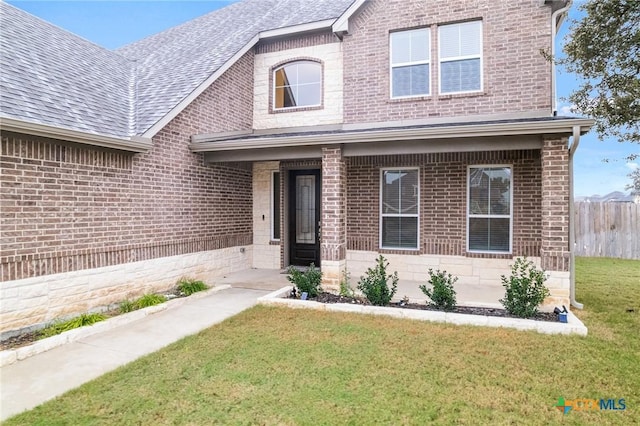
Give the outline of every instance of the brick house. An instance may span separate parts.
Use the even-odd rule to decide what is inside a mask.
[[[591,128],[592,120],[555,116],[553,67],[539,52],[552,49],[556,29],[566,15],[567,1],[411,0],[244,0],[114,51],[103,49],[5,3],[0,3],[2,29],[1,132],[2,245],[0,255],[0,332],[8,332],[173,285],[181,275],[212,281],[223,274],[250,268],[280,269],[292,264],[322,266],[326,287],[336,287],[345,269],[357,278],[382,252],[403,280],[423,281],[428,268],[442,268],[460,277],[460,285],[495,289],[516,256],[533,257],[550,274],[548,305],[569,304],[572,287],[570,238],[571,160],[580,136]]]

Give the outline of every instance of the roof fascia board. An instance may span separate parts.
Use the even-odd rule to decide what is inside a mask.
[[[258,136],[275,136],[281,134],[339,131],[343,132],[356,131],[372,131],[378,129],[386,130],[393,128],[451,124],[452,117],[441,117],[437,118],[400,120],[379,122],[366,122],[339,124],[317,125],[279,128],[253,129],[230,132],[222,132],[192,135],[192,142],[204,141],[225,140],[241,136],[249,136],[254,138]],[[454,125],[472,124],[475,122],[496,122],[510,120],[539,119],[549,117],[540,115],[539,111],[524,112],[505,114],[478,115],[474,116],[464,117],[464,121],[457,121]]]
[[[342,33],[349,32],[349,20],[353,15],[367,0],[355,0],[351,5],[335,22],[332,27],[332,31],[335,33]]]
[[[259,35],[256,35],[219,68],[213,73],[202,83],[197,87],[186,97],[142,135],[143,137],[152,138],[201,94],[257,43],[259,39]]]
[[[379,142],[343,145],[343,153],[345,157],[352,157],[376,155],[413,154],[455,152],[487,151],[531,149],[541,149],[543,140],[537,135],[526,135],[525,137],[515,136],[501,138],[457,139],[446,139],[432,140],[427,143],[419,140],[389,143],[385,142]],[[204,153],[206,162],[214,163],[244,161],[265,161],[295,159],[303,159],[322,158],[321,146],[297,146],[285,148],[269,148],[250,150],[243,150],[208,152]]]
[[[303,33],[313,31],[331,28],[333,23],[337,20],[334,19],[329,19],[325,20],[319,21],[309,23],[269,30],[263,31],[258,34],[260,40],[269,38],[286,36],[291,35]]]
[[[136,152],[145,152],[152,148],[152,143],[151,139],[136,136],[129,139],[119,138],[94,134],[63,128],[2,117],[0,120],[0,129],[13,132],[61,140],[88,145],[98,146],[108,148]]]
[[[374,142],[418,140],[505,136],[518,135],[545,134],[572,134],[574,125],[580,126],[582,132],[588,131],[594,123],[592,119],[567,119],[569,120],[507,123],[489,123],[465,125],[402,129],[389,129],[358,132],[352,132],[272,137],[249,138],[232,140],[208,140],[196,136],[192,137],[191,149],[195,152],[238,150],[243,149],[253,149],[334,144],[348,144]]]

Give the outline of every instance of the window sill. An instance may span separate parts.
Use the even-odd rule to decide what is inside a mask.
[[[312,111],[325,109],[323,105],[316,105],[318,106],[300,107],[296,107],[286,108],[276,109],[270,108],[269,112],[270,114],[274,114],[289,113],[293,112]]]
[[[422,95],[420,96],[401,97],[397,98],[390,98],[386,101],[389,103],[400,103],[407,102],[424,101],[433,100],[433,95]]]
[[[269,245],[280,245],[280,240],[270,240]]]
[[[415,249],[401,248],[379,248],[377,253],[384,254],[388,254],[409,255],[419,255],[420,253],[420,249],[416,248]]]
[[[513,252],[494,252],[474,251],[472,252],[468,251],[464,253],[465,257],[476,258],[483,258],[506,259],[513,259]]]
[[[478,91],[474,92],[463,92],[447,94],[438,94],[437,99],[440,100],[456,99],[461,98],[466,98],[479,97],[488,95],[489,94],[485,91]]]

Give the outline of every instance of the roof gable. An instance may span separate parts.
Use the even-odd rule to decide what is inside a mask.
[[[218,70],[224,67],[239,52],[251,47],[260,32],[337,18],[351,4],[353,0],[246,0],[231,5],[121,48],[116,51],[129,59],[137,61],[138,89],[137,134],[143,134],[153,126]]]
[[[0,85],[0,114],[7,118],[94,134],[126,138],[138,135],[153,136],[158,126],[177,114],[193,94],[201,92],[259,39],[259,33],[317,22],[338,19],[354,0],[244,0],[113,51],[107,50],[3,2],[0,1],[2,78]]]

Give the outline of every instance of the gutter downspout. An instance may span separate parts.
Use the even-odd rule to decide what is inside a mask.
[[[568,0],[565,6],[552,13],[551,18],[552,37],[551,50],[551,104],[552,116],[557,116],[556,84],[556,73],[555,56],[556,52],[555,43],[555,39],[558,30],[558,26],[562,21],[563,17],[561,15],[568,11],[572,5],[572,0]],[[559,15],[561,19],[558,19]]]
[[[579,145],[580,139],[580,126],[575,125],[573,128],[573,140],[569,148],[569,193],[569,239],[570,261],[570,305],[578,309],[583,309],[583,304],[576,301],[575,296],[575,218],[574,195],[573,157]]]

